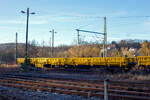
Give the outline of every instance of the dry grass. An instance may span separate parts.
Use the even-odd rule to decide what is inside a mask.
[[[2,64],[0,66],[0,73],[4,73],[9,72],[10,73],[15,72],[19,72],[20,68],[20,65],[12,64],[14,65]]]
[[[136,80],[145,81],[150,81],[150,74],[146,75],[135,75],[129,78],[132,80]]]
[[[129,72],[127,73],[122,73],[118,74],[108,75],[108,78],[114,80],[124,80],[128,81],[132,80],[141,81],[150,81],[150,73],[148,74],[142,75],[144,74],[133,74]]]

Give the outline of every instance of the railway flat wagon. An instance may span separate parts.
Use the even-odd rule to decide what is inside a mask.
[[[75,67],[76,66],[75,62],[76,58],[66,58],[65,61],[65,67],[69,67],[67,66],[71,67],[69,66],[73,67],[71,66]]]
[[[75,66],[90,66],[90,58],[74,58],[74,62]],[[69,58],[68,57],[68,59],[69,59]]]
[[[124,57],[83,57],[85,58],[81,57],[83,58],[30,58],[30,63],[31,65],[35,65],[36,67],[43,68],[44,66],[51,67],[66,67],[70,66],[77,67],[83,67],[85,66],[96,67],[94,66],[99,67],[103,66],[106,67],[115,67],[113,66],[120,67],[127,67],[129,63],[129,62],[128,58]],[[23,58],[18,58],[18,64],[20,64],[24,63],[25,59]],[[129,61],[132,62],[132,60]]]
[[[47,62],[47,59],[49,58],[30,58],[30,61],[31,65],[34,65],[39,68],[43,68],[45,64],[46,66]]]
[[[137,57],[129,57],[127,58],[128,60],[128,64],[131,66],[135,66],[137,63]]]
[[[30,58],[30,64],[36,66],[34,67],[42,68],[46,67],[51,68],[59,67],[60,68],[72,67],[81,68],[91,68],[95,67],[97,68],[97,67],[101,68],[105,67],[106,68],[121,68],[128,69],[135,66],[135,65],[140,66],[150,66],[150,56],[139,56],[137,57],[131,57],[133,58],[127,57],[88,57],[72,58]],[[25,58],[18,58],[17,60],[18,64],[23,64],[25,62]]]
[[[25,58],[18,58],[17,61],[18,64],[23,64],[25,60]]]
[[[98,67],[103,66],[107,66],[106,58],[102,57],[94,57],[90,58],[90,66],[94,66],[92,67],[96,66],[100,66]]]
[[[125,57],[106,57],[106,62],[108,67],[123,67],[127,68],[128,66],[128,59]]]
[[[65,64],[65,58],[47,58],[47,63],[48,67],[52,67],[53,68],[54,67],[58,67],[66,65]]]
[[[150,67],[150,56],[138,56],[137,59],[137,66],[141,66]]]

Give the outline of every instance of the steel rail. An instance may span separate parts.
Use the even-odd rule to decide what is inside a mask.
[[[90,83],[87,85],[91,84],[92,85],[90,87],[83,83],[82,85],[78,85],[81,83],[77,82],[79,83],[75,85],[68,83],[62,84],[64,83],[58,83],[57,84],[56,79],[54,83],[50,83],[49,81],[49,83],[44,81],[36,81],[36,79],[34,80],[19,79],[11,78],[13,79],[9,78],[8,79],[6,78],[0,78],[0,85],[5,86],[19,87],[22,88],[33,87],[35,88],[31,88],[36,90],[36,89],[44,91],[46,91],[45,87],[46,88],[48,89],[51,88],[51,89],[47,91],[55,92],[54,91],[54,89],[56,93],[56,89],[58,91],[65,91],[63,90],[67,91],[65,92],[72,91],[70,92],[76,94],[76,91],[78,91],[78,93],[82,91],[83,92],[79,95],[83,95],[85,93],[86,95],[90,93],[91,96],[95,96],[99,94],[99,96],[102,92],[102,95],[104,90],[102,86],[102,88],[97,88],[92,86],[94,84]],[[144,92],[130,91],[124,90],[120,91],[122,90],[118,90],[110,89],[108,90],[110,98],[111,97],[112,97],[115,95],[120,95],[126,98],[133,98],[133,96],[136,97],[135,95],[137,95],[137,98],[140,94],[140,98],[141,97],[143,98],[140,100],[148,100],[146,99],[142,99],[144,98],[150,97],[150,93]],[[113,95],[113,96],[110,96],[112,93]],[[123,93],[124,95],[124,96],[122,95]],[[73,91],[75,92],[72,92]]]
[[[30,78],[30,79],[26,77],[23,77],[23,79],[22,78],[21,76],[21,79],[20,78],[18,79],[17,77],[17,80],[21,80],[25,79],[32,80],[40,81],[54,83],[68,84],[72,85],[85,86],[85,85],[89,87],[104,88],[104,87],[103,83],[92,83],[88,82],[90,83],[82,81],[81,82],[79,81],[73,81],[73,82],[69,80],[70,81],[63,80],[49,79],[35,78]],[[111,89],[124,90],[139,91],[150,92],[150,87],[146,85],[145,87],[145,85],[141,86],[137,85],[138,86],[131,85],[133,84],[128,84],[124,85],[121,83],[122,84],[117,84],[117,81],[116,84],[112,84],[110,81],[111,84],[109,84],[109,88]],[[128,83],[130,83],[129,81]]]
[[[32,82],[36,80],[36,81],[41,82],[50,83],[61,84],[65,84],[63,85],[67,84],[72,85],[84,86],[91,87],[100,88],[104,88],[104,87],[103,83],[99,84],[98,83],[94,83],[80,82],[76,81],[78,82],[74,82],[63,80],[65,81],[61,80],[47,79],[43,79],[39,78],[41,79],[37,78],[36,79],[34,78],[30,78],[29,80],[28,78],[28,82],[30,80]],[[122,89],[126,90],[139,91],[150,92],[150,87],[144,86],[146,87],[142,86],[144,87],[139,86],[141,87],[133,87],[133,85],[130,86],[130,84],[123,86],[125,85],[119,84],[121,85],[117,84],[109,84],[109,89],[113,89],[122,90]],[[17,79],[19,78],[6,78],[8,79],[14,81],[12,80],[25,81],[24,79],[19,79],[21,78]],[[1,78],[0,76],[0,79],[5,79],[3,77]]]
[[[28,90],[29,88],[29,90],[44,91],[53,92],[66,94],[77,95],[87,96],[90,95],[91,96],[102,97],[105,95],[103,93],[99,93],[85,92],[81,91],[67,90],[52,88],[48,88],[36,86],[31,86],[27,85],[17,84],[13,83],[15,84],[9,83],[0,83],[0,85],[5,86],[19,88],[26,90]],[[109,94],[108,96],[112,98],[118,98],[116,99],[123,98],[124,98],[132,100],[134,99],[139,100],[150,100],[150,97],[135,96],[126,95],[114,94]]]

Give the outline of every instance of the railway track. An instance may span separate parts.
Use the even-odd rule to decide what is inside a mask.
[[[88,97],[92,97],[93,96],[103,98],[104,96],[104,83],[103,81],[99,81],[95,82],[95,81],[72,80],[66,79],[68,80],[52,79],[42,78],[25,76],[17,75],[6,75],[0,77],[0,86],[2,86],[18,88],[25,90],[43,91],[60,93],[65,94],[76,95],[80,95]],[[117,97],[117,100],[119,99],[132,100],[150,100],[150,83],[148,82],[135,82],[117,81],[112,81],[110,80],[108,84],[108,94],[109,98],[116,99]]]

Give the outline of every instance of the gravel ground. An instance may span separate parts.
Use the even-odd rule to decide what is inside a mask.
[[[34,91],[25,91],[20,89],[9,87],[4,87],[0,86],[0,100],[104,100],[99,98],[93,97],[89,98],[89,99],[85,97],[79,96],[68,95],[64,94],[52,93],[48,92]]]
[[[59,78],[72,79],[80,79],[89,80],[93,80],[104,79],[104,78],[103,74],[102,76],[96,75],[89,75],[85,74],[87,75],[81,74],[73,74],[59,73],[42,73],[30,72],[32,73],[29,72],[27,73],[21,73],[21,75],[37,76],[38,78],[38,76],[41,77],[45,77],[49,78],[47,77],[52,78]]]

